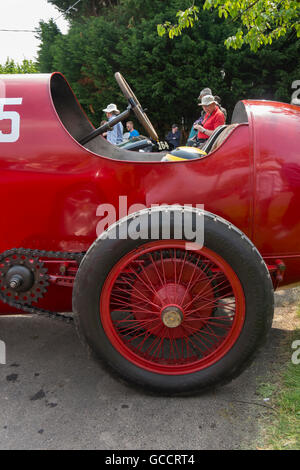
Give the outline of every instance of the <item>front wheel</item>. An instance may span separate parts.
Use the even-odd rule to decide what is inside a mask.
[[[124,239],[124,233],[130,225],[131,216],[121,222],[122,239],[101,238],[94,243],[81,264],[74,287],[74,311],[77,317],[80,331],[95,354],[102,359],[122,378],[147,390],[169,394],[189,393],[202,390],[228,382],[241,373],[252,360],[265,338],[271,324],[273,311],[273,291],[271,279],[262,259],[250,240],[236,228],[217,216],[194,209],[193,218],[204,217],[204,247],[194,249],[184,240],[171,239],[141,240]],[[154,233],[162,233],[162,217],[151,220],[152,212],[150,208],[143,216],[148,218]],[[171,233],[178,233],[176,209],[170,209]],[[158,224],[157,230],[153,230],[153,224]]]

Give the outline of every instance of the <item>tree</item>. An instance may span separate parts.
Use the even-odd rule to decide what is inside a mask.
[[[162,41],[156,34],[155,25],[165,17],[176,12],[179,5],[179,0],[167,0],[163,3],[159,0],[123,0],[115,11],[99,17],[87,18],[80,22],[73,22],[67,35],[60,36],[54,43],[55,55],[53,69],[60,70],[68,79],[92,121],[97,125],[102,117],[102,110],[109,102],[115,102],[120,106],[126,106],[126,102],[116,84],[113,77],[114,72],[121,71],[136,93],[141,102],[148,110],[151,119],[162,136],[174,121],[181,122],[182,117],[189,121],[195,120],[194,112],[198,113],[196,99],[201,87],[209,83],[221,93],[225,86],[220,71],[223,65],[221,41],[224,37],[217,14],[213,15],[213,21],[208,21],[211,15],[206,12],[202,20],[202,27],[199,38],[199,31],[191,31],[182,43],[170,41],[166,36]]]
[[[21,64],[15,63],[13,59],[8,58],[3,66],[0,63],[0,74],[15,74],[34,73],[38,73],[37,65],[34,62],[30,60],[24,59]]]
[[[54,43],[57,38],[62,35],[59,29],[52,18],[49,22],[39,21],[39,29],[36,30],[37,37],[41,42],[38,51],[38,64],[39,68],[42,73],[51,71],[53,67],[54,53]]]
[[[46,72],[61,71],[66,77],[83,107],[94,125],[98,126],[103,117],[102,109],[114,101],[120,109],[125,109],[127,104],[114,79],[114,73],[120,71],[133,89],[162,138],[173,122],[180,124],[183,117],[188,127],[199,116],[200,110],[197,104],[197,97],[201,89],[208,86],[222,98],[222,104],[227,108],[229,116],[236,102],[242,98],[273,99],[290,101],[292,91],[291,86],[292,81],[299,79],[300,73],[300,42],[288,36],[255,53],[244,47],[237,51],[231,49],[224,49],[223,43],[226,38],[233,34],[235,25],[220,18],[217,12],[203,11],[194,27],[187,30],[180,41],[171,40],[166,34],[161,39],[156,32],[156,25],[175,15],[181,5],[188,7],[190,0],[120,0],[119,4],[98,17],[82,18],[72,21],[67,35],[58,34],[48,42],[42,42],[41,51],[51,48],[52,61]],[[138,130],[142,131],[141,127],[136,122]]]
[[[56,6],[64,15],[66,19],[79,19],[82,17],[100,16],[106,9],[116,5],[119,3],[119,0],[78,0],[76,3],[76,0],[48,0],[48,2]]]
[[[300,35],[300,5],[299,0],[205,0],[201,2],[203,10],[217,10],[220,18],[230,19],[231,22],[238,25],[233,35],[228,37],[225,41],[226,47],[231,47],[235,49],[241,48],[243,44],[248,44],[251,50],[255,52],[263,45],[267,45],[291,32],[295,32],[298,38]],[[200,7],[194,4],[183,11],[179,10],[176,14],[178,21],[175,25],[168,21],[157,26],[158,34],[162,36],[167,33],[172,38],[181,34],[183,29],[192,27],[199,21],[200,11]]]

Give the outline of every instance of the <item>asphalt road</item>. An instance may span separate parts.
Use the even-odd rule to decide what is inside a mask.
[[[267,345],[251,367],[232,383],[216,391],[199,396],[184,398],[161,398],[140,393],[115,380],[92,359],[88,358],[85,350],[78,339],[74,326],[38,317],[0,317],[0,339],[5,341],[7,349],[7,364],[0,366],[0,449],[101,449],[108,450],[143,449],[150,450],[233,449],[246,448],[253,442],[257,432],[257,420],[265,410],[266,403],[256,393],[258,379],[263,381],[268,370],[276,365],[278,344],[284,333],[283,329],[273,328]]]

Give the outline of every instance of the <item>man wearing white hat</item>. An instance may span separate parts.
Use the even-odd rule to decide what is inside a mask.
[[[198,142],[201,143],[205,142],[218,126],[224,125],[225,121],[225,117],[223,113],[219,108],[218,104],[212,95],[207,95],[203,96],[199,106],[202,106],[205,112],[204,118],[201,124],[196,124],[194,127],[198,130],[197,139]]]
[[[107,132],[107,141],[114,145],[116,145],[122,142],[123,142],[123,126],[121,122],[118,122],[112,129]],[[116,115],[120,114],[120,112],[115,104],[111,103],[104,109],[103,110],[106,114],[109,123]]]

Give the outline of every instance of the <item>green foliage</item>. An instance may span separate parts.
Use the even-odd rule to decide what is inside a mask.
[[[17,74],[34,73],[38,73],[37,65],[33,62],[34,61],[24,59],[20,64],[14,62],[14,60],[12,59],[7,58],[7,59],[4,65],[0,65],[0,74]]]
[[[172,39],[182,33],[182,30],[185,28],[193,27],[195,23],[198,19],[199,8],[193,4],[192,6],[188,8],[184,11],[180,10],[176,13],[178,19],[178,23],[176,26],[172,25],[168,20],[163,25],[158,23],[157,30],[159,35],[162,36],[165,34],[166,30],[168,30],[169,37]]]
[[[54,54],[54,44],[55,40],[62,35],[60,31],[57,26],[52,19],[48,22],[40,21],[39,28],[36,32],[36,37],[41,41],[38,52],[38,64],[39,68],[42,73],[47,72],[53,68]]]
[[[205,0],[200,2],[205,10],[217,10],[219,17],[225,19],[230,18],[231,22],[239,25],[233,35],[227,37],[224,43],[227,48],[240,49],[243,44],[248,44],[251,50],[255,52],[262,46],[268,45],[284,36],[288,33],[294,31],[299,38],[300,36],[300,5],[299,0],[282,0],[278,1],[262,0]],[[181,34],[184,28],[192,27],[198,19],[199,15],[199,8],[193,5],[183,11],[177,11],[178,22],[173,24],[169,21],[157,25],[158,34],[162,36],[167,33],[172,38]]]
[[[68,34],[64,35],[58,32],[43,36],[39,56],[39,63],[42,72],[61,71],[66,77],[94,125],[98,126],[103,116],[102,109],[112,102],[116,103],[120,109],[125,109],[127,104],[114,78],[114,73],[120,71],[133,89],[162,138],[173,122],[181,123],[183,117],[188,128],[201,113],[196,100],[201,89],[208,86],[222,98],[222,103],[230,114],[236,102],[244,98],[258,98],[291,101],[291,82],[300,78],[299,51],[300,44],[292,39],[280,39],[277,43],[254,54],[244,47],[238,51],[224,48],[223,43],[226,38],[234,33],[235,24],[223,22],[217,12],[202,11],[193,28],[189,28],[179,41],[172,40],[165,34],[161,39],[156,32],[156,25],[175,15],[180,6],[187,7],[191,0],[121,0],[118,5],[106,11],[105,15],[72,21]],[[143,133],[141,126],[136,127]]]

